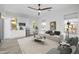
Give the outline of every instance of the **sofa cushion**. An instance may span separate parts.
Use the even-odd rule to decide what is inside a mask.
[[[60,35],[60,31],[54,31],[54,35]]]
[[[67,44],[68,42],[71,46],[74,45],[76,46],[78,43],[78,37],[72,37],[71,39],[70,37],[68,41],[67,39]]]

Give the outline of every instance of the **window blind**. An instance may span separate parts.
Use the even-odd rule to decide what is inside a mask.
[[[64,19],[69,19],[78,18],[78,13],[76,11],[75,13],[71,13],[66,15],[64,15]]]

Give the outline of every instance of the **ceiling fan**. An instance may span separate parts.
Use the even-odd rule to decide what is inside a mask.
[[[52,9],[52,7],[40,8],[41,4],[38,4],[38,8],[28,7],[28,8],[38,11],[38,17],[40,15],[41,11]]]

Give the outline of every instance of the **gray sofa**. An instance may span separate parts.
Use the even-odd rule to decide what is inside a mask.
[[[78,51],[78,37],[72,37],[71,39],[70,37],[68,41],[67,39],[67,43],[69,43],[71,47],[70,47],[72,50],[72,54],[79,52]]]
[[[61,54],[74,54],[78,52],[78,37],[72,37],[68,39],[67,40],[65,43],[68,43],[66,44],[61,45],[60,43],[59,49]],[[67,45],[68,44],[70,45]]]

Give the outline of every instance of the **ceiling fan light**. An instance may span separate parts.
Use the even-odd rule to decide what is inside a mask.
[[[38,12],[41,12],[39,9]]]

